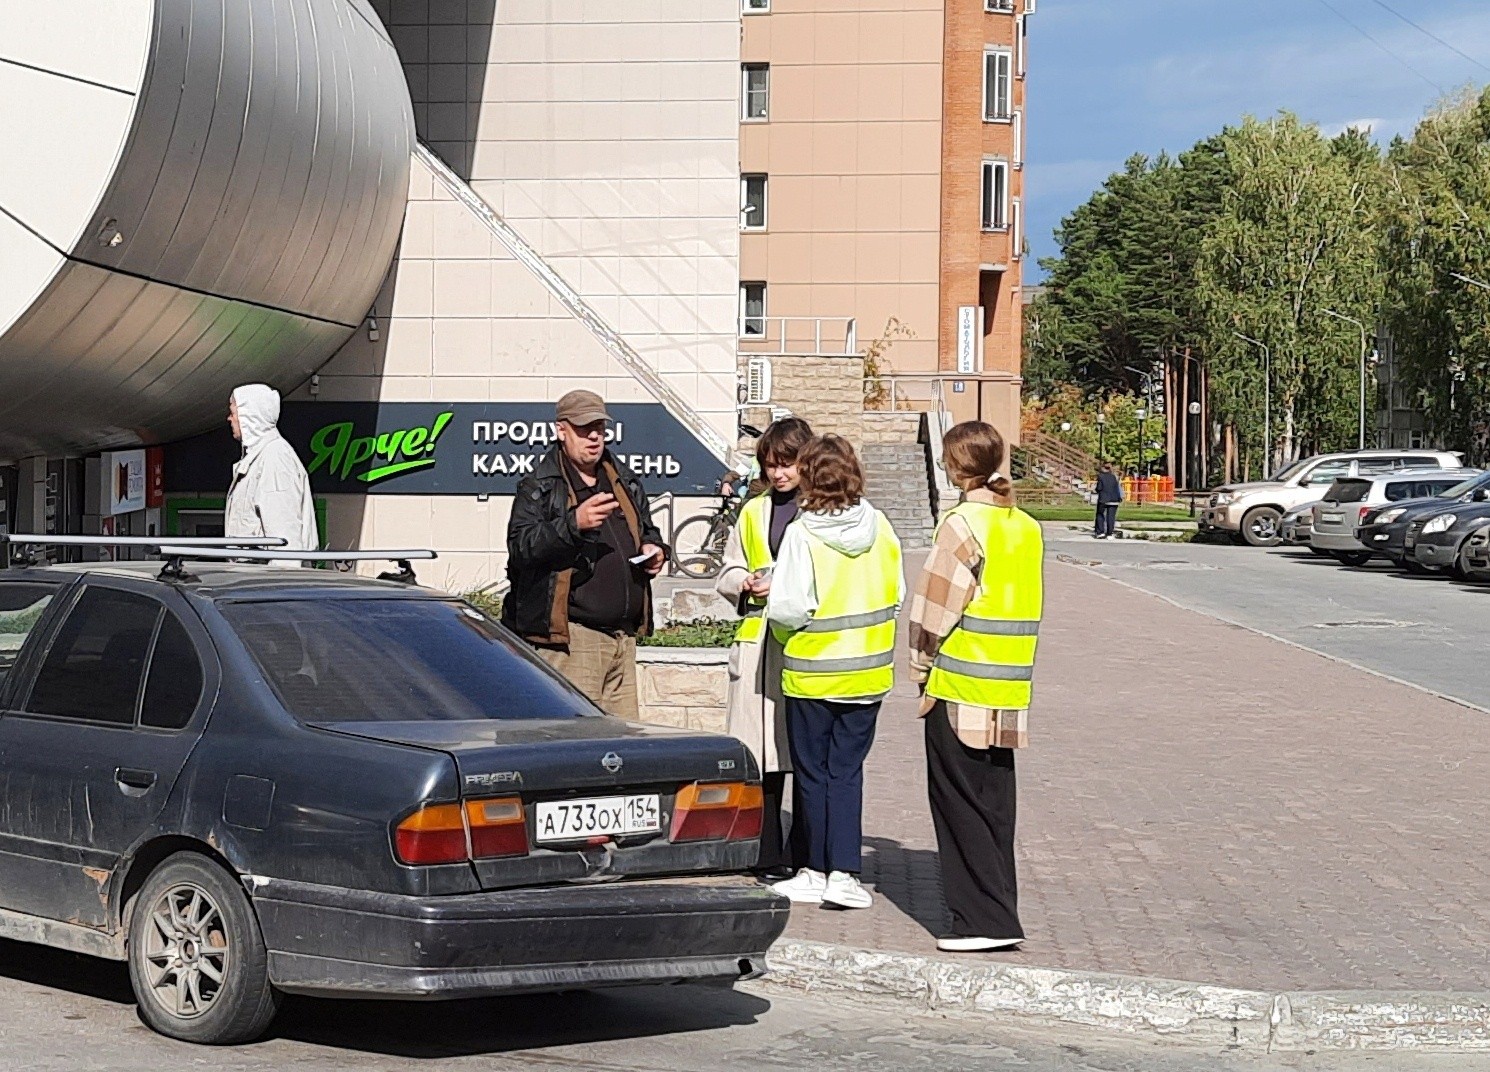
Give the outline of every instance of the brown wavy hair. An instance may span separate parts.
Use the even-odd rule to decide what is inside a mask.
[[[802,449],[797,459],[800,476],[799,507],[802,511],[831,512],[858,505],[863,496],[864,478],[862,468],[854,450],[848,440],[838,435],[828,434],[811,439]]]
[[[806,420],[793,416],[772,422],[762,434],[756,445],[756,456],[762,470],[769,465],[789,465],[797,460],[802,450],[815,434]]]
[[[985,487],[1002,497],[1011,497],[1014,491],[1010,480],[1000,472],[1006,456],[1006,445],[1002,436],[992,425],[979,421],[969,421],[958,424],[947,431],[943,440],[943,457],[949,478],[965,492]]]

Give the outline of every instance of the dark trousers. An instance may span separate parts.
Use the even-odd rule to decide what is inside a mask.
[[[787,697],[785,701],[789,743],[794,769],[794,822],[802,827],[806,855],[805,866],[821,872],[842,871],[857,874],[861,869],[863,766],[873,740],[880,703],[858,704]]]
[[[944,894],[951,917],[953,934],[960,937],[1023,938],[1023,933],[1018,917],[1014,846],[1016,803],[1014,751],[1006,748],[973,749],[961,743],[950,723],[945,703],[939,702],[924,719],[930,804],[937,839]]]
[[[1116,522],[1118,510],[1118,504],[1099,504],[1096,509],[1095,528],[1095,534],[1099,536],[1105,535],[1110,536],[1115,533]]]
[[[806,854],[803,822],[794,814],[789,834],[783,834],[783,808],[785,804],[787,772],[768,772],[762,775],[763,803],[763,816],[760,853],[757,866],[762,870],[781,868],[797,869],[805,865]]]

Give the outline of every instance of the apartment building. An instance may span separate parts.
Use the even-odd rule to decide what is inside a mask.
[[[1028,21],[1036,0],[743,0],[740,87],[740,347],[743,364],[878,349],[894,376],[885,382],[892,404],[925,406],[938,390],[956,417],[981,416],[1017,436],[1021,353],[1020,275],[1023,252],[1023,172]]]

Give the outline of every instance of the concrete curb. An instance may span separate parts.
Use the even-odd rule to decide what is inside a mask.
[[[985,1015],[1039,1024],[1081,1025],[1130,1036],[1147,1036],[1267,1052],[1300,1052],[1321,1049],[1406,1049],[1457,1052],[1490,1052],[1490,994],[1390,992],[1264,992],[1198,983],[1113,974],[990,963],[974,958],[955,960],[859,949],[807,941],[781,940],[769,951],[766,984],[800,991],[840,993],[908,1001],[925,1010]]]

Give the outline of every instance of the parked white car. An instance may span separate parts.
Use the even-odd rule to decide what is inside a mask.
[[[1334,481],[1343,477],[1380,475],[1408,468],[1458,469],[1462,464],[1462,454],[1442,451],[1391,449],[1317,455],[1294,463],[1268,480],[1223,486],[1215,491],[1199,521],[1200,531],[1224,533],[1254,546],[1275,546],[1281,538],[1280,523],[1284,514],[1292,508],[1320,498]]]

